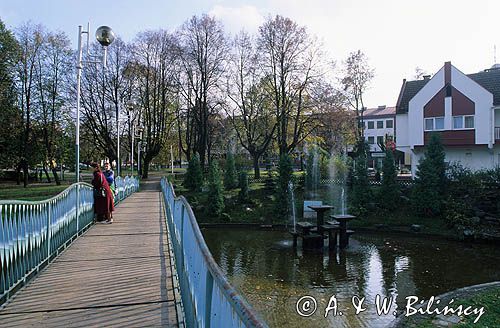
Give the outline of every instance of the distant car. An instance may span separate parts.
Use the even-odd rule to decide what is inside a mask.
[[[369,168],[367,169],[368,173],[368,176],[375,176],[376,172],[377,171],[373,168]]]

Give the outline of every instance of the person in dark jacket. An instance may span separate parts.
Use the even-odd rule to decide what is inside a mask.
[[[116,191],[116,186],[114,174],[114,171],[112,170],[109,162],[106,162],[104,165],[104,169],[103,173],[113,193],[114,196]]]
[[[96,215],[97,222],[112,223],[111,211],[114,211],[114,203],[113,198],[114,196],[106,179],[100,168],[99,164],[92,162],[90,166],[94,169],[92,184],[94,188],[94,212]]]

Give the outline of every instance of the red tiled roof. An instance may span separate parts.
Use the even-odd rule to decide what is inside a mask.
[[[385,107],[379,108],[381,107],[375,108],[369,108],[364,110],[363,115],[364,118],[372,117],[385,116],[395,115],[396,113],[396,108],[397,107],[394,106],[390,107]]]

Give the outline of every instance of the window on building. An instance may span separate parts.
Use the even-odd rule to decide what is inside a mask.
[[[377,129],[383,129],[384,126],[384,122],[382,121],[377,121]]]
[[[434,128],[434,120],[431,118],[426,118],[425,121],[425,130],[428,131],[433,130]]]
[[[474,116],[453,116],[453,129],[473,129],[474,127]]]
[[[374,129],[374,121],[368,121],[368,129]]]
[[[453,119],[453,129],[462,129],[463,127],[463,116],[454,116]]]
[[[465,116],[464,119],[464,125],[466,129],[473,129],[474,127],[474,116]]]
[[[444,130],[444,117],[438,117],[434,119],[434,124],[435,130]]]
[[[384,137],[382,136],[377,136],[377,144],[384,144]]]
[[[424,125],[424,130],[427,131],[440,130],[444,130],[444,117],[436,117],[432,118],[425,118]]]
[[[368,140],[368,144],[373,145],[375,141],[374,137],[373,136],[369,136],[367,140]]]
[[[393,128],[393,120],[386,120],[386,128]]]

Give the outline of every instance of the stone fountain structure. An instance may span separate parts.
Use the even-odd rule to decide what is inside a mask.
[[[334,206],[324,204],[319,198],[318,190],[320,183],[319,160],[319,153],[317,147],[308,147],[308,164],[305,187],[304,216],[304,221],[296,222],[295,209],[295,202],[293,202],[293,228],[291,232],[293,239],[294,248],[298,246],[298,239],[302,239],[302,249],[307,250],[320,250],[324,249],[324,240],[328,238],[328,249],[331,250],[341,249],[347,247],[349,243],[349,237],[354,231],[347,229],[347,221],[354,219],[354,216],[346,214],[346,189],[347,168],[345,155],[331,156],[329,163],[329,181],[330,194],[335,195],[333,188],[340,187],[338,213],[330,216],[334,220],[325,221],[325,214],[329,211],[334,210]],[[305,220],[315,218],[315,223]],[[331,199],[334,203],[336,199]]]

